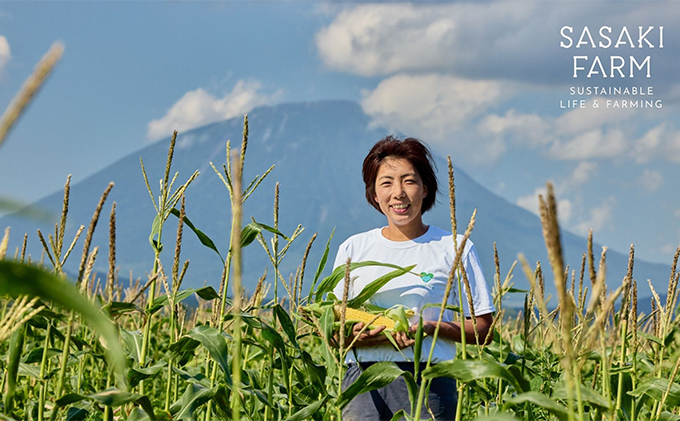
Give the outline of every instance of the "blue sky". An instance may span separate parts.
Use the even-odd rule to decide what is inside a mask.
[[[241,115],[256,106],[283,102],[347,99],[359,102],[377,126],[422,138],[440,153],[453,155],[454,163],[491,190],[510,201],[535,212],[538,194],[548,179],[554,181],[560,202],[559,216],[564,227],[581,235],[593,227],[597,241],[623,252],[634,242],[638,257],[668,264],[680,240],[680,126],[678,119],[680,44],[680,8],[670,2],[576,2],[394,3],[231,2],[0,2],[0,108],[4,109],[50,45],[59,39],[65,46],[63,60],[0,150],[0,195],[28,203],[61,188],[68,173],[76,181],[164,136],[217,120]],[[664,107],[648,109],[592,108],[592,101],[608,98],[586,97],[586,109],[562,109],[559,102],[576,98],[568,94],[571,86],[651,87]],[[635,78],[572,77],[574,55],[600,56],[607,67],[611,55],[650,57],[651,79],[638,72]],[[630,29],[635,47],[560,49],[562,26],[573,26],[575,44],[584,26],[588,26],[597,45],[600,26],[610,26],[615,41],[624,26]],[[649,38],[655,48],[637,46],[638,27],[654,27]],[[658,26],[664,26],[664,46],[660,49]],[[643,99],[639,96],[608,99]]]

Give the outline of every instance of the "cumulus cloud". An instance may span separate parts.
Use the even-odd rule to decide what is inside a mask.
[[[477,128],[481,134],[487,136],[504,137],[512,139],[514,144],[535,148],[549,144],[555,140],[555,136],[552,132],[552,125],[550,121],[536,114],[522,114],[511,108],[505,115],[501,116],[493,114],[487,116],[479,123]]]
[[[447,16],[453,10],[449,7],[418,7],[407,4],[385,4],[381,5],[363,5],[340,13],[333,23],[319,32],[316,37],[316,44],[322,58],[329,67],[366,76],[391,74],[407,70],[440,69],[450,63],[446,53],[450,53],[457,39],[458,24],[453,16]],[[441,54],[434,54],[434,49]]]
[[[625,25],[672,26],[680,17],[680,9],[669,4],[658,4],[653,8],[630,2],[613,12],[608,4],[482,2],[478,3],[416,4],[361,4],[357,6],[334,8],[334,19],[316,34],[316,44],[320,57],[329,68],[369,77],[383,77],[375,89],[364,92],[362,104],[365,112],[372,117],[373,125],[405,133],[413,133],[436,142],[444,142],[457,153],[465,153],[473,163],[493,162],[514,146],[538,150],[547,158],[565,161],[604,160],[625,157],[642,163],[657,158],[680,162],[680,133],[671,128],[659,128],[640,135],[640,127],[654,127],[662,116],[639,109],[592,107],[594,99],[602,103],[608,98],[590,97],[586,107],[567,110],[559,116],[502,109],[505,103],[524,104],[522,97],[534,88],[537,92],[553,89],[565,90],[564,85],[573,83],[571,68],[575,52],[588,53],[587,49],[559,49],[560,28],[565,25],[573,25],[576,39],[586,25],[596,34],[602,23],[600,17],[606,15],[614,32]],[[680,99],[680,86],[675,75],[663,69],[675,69],[672,58],[680,54],[680,35],[665,32],[663,55],[654,56],[655,94],[662,93],[670,100],[676,96]],[[601,86],[634,84],[634,79],[609,79],[587,80]],[[474,139],[477,147],[467,149],[464,141],[451,139]]]
[[[585,109],[578,108],[566,112],[558,117],[523,114],[514,110],[509,110],[503,115],[489,114],[478,123],[477,130],[481,136],[493,136],[518,146],[542,150],[546,157],[558,160],[577,161],[599,159],[630,158],[639,163],[649,162],[652,158],[680,162],[680,131],[676,130],[671,123],[665,122],[659,123],[654,114],[643,114],[631,109],[592,109],[592,102],[596,98],[589,100]],[[652,126],[645,132],[636,136],[640,125]]]
[[[645,169],[641,175],[638,180],[638,185],[646,192],[650,193],[654,192],[660,188],[664,184],[664,179],[661,173],[655,170]]]
[[[626,138],[622,131],[618,129],[608,130],[600,129],[596,129],[591,131],[583,133],[565,141],[558,141],[553,144],[549,151],[550,157],[561,160],[578,160],[600,158],[613,158],[618,156],[625,152],[627,148]]]
[[[564,182],[565,189],[573,188],[584,184],[590,180],[597,172],[597,165],[595,162],[581,161],[572,173],[570,178]]]
[[[0,73],[6,64],[9,60],[11,56],[10,51],[10,47],[6,37],[0,35]]]
[[[619,108],[615,109],[602,106],[598,108],[594,107],[594,100],[601,104],[605,102],[606,98],[596,97],[587,101],[585,108],[576,108],[565,113],[558,117],[554,122],[554,129],[556,133],[562,136],[572,136],[595,130],[608,125],[618,125],[626,122],[635,116],[637,110],[629,108],[623,109]]]
[[[537,215],[539,214],[539,203],[538,198],[540,194],[545,199],[547,192],[546,187],[540,187],[535,189],[533,193],[525,196],[519,197],[516,202],[517,205]],[[558,199],[557,209],[558,219],[560,223],[568,223],[572,217],[573,207],[573,203],[568,199]]]
[[[660,159],[667,160],[671,162],[680,163],[680,130],[676,130],[672,124],[668,122],[663,122],[650,129],[637,139],[634,140],[630,152],[630,157],[640,164],[649,162],[654,159]]]
[[[171,134],[173,130],[184,131],[210,123],[231,118],[245,114],[257,106],[274,103],[279,100],[282,95],[281,90],[269,95],[260,93],[262,86],[260,82],[255,81],[238,80],[231,92],[226,93],[223,97],[217,97],[200,88],[186,93],[174,104],[170,107],[164,116],[149,123],[147,137],[152,141]]]
[[[366,4],[342,9],[331,23],[316,35],[316,45],[321,58],[329,68],[366,76],[389,75],[404,72],[452,72],[458,76],[518,80],[534,83],[567,84],[571,68],[574,49],[559,48],[560,28],[564,25],[573,26],[576,39],[585,25],[596,32],[602,24],[600,16],[607,16],[607,24],[616,30],[624,25],[648,25],[673,27],[680,17],[680,9],[671,3],[656,3],[653,8],[644,3],[629,2],[613,11],[607,2],[573,3],[481,2],[467,3],[415,5],[409,4]],[[664,35],[665,54],[655,58],[655,89],[668,90],[676,81],[674,59],[679,52],[680,36],[667,31]],[[623,84],[634,82],[626,79]]]
[[[597,163],[589,161],[581,161],[568,176],[561,180],[558,180],[553,183],[555,193],[558,199],[558,216],[560,223],[565,224],[570,223],[575,211],[582,203],[581,192],[579,187],[590,181],[597,173],[598,167]],[[538,215],[538,195],[546,196],[547,192],[545,187],[537,187],[533,193],[528,195],[519,197],[516,201],[517,205],[537,215]]]
[[[438,74],[416,75],[399,74],[385,79],[372,91],[365,91],[361,102],[364,112],[372,118],[372,125],[408,134],[413,133],[429,141],[443,143],[457,151],[477,149],[477,154],[482,149],[487,159],[496,159],[504,150],[503,143],[490,138],[485,143],[486,148],[481,149],[477,137],[473,143],[469,137],[462,134],[470,123],[480,116],[506,96],[508,89],[496,82],[474,81]]]
[[[588,212],[588,216],[575,226],[575,231],[582,235],[587,235],[589,229],[593,229],[595,232],[601,230],[607,227],[609,228],[613,228],[611,222],[613,211],[617,202],[616,198],[614,196],[610,196],[602,201],[599,205],[595,207]]]
[[[316,37],[316,44],[321,57],[328,67],[365,76],[386,75],[407,71],[424,71],[428,72],[453,69],[460,75],[502,75],[526,73],[526,68],[540,59],[544,61],[548,44],[544,37],[535,37],[536,33],[548,31],[546,19],[538,19],[539,15],[549,12],[549,8],[537,7],[533,4],[496,2],[483,4],[441,4],[437,5],[379,4],[362,5],[342,11],[331,24],[321,30]],[[545,42],[545,48],[526,48],[526,45]],[[519,72],[517,67],[524,67],[525,71]],[[482,53],[486,60],[479,60]]]

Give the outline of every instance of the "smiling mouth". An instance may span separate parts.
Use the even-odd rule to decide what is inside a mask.
[[[391,205],[392,210],[396,213],[404,213],[410,208],[410,204],[393,204],[395,205]]]

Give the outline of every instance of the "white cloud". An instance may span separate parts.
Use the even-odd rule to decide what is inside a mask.
[[[329,67],[366,76],[391,74],[407,70],[439,69],[447,64],[447,53],[455,46],[457,27],[456,18],[450,15],[452,7],[418,7],[407,4],[384,4],[382,5],[363,5],[341,12],[332,23],[317,34],[316,43],[322,58]],[[440,54],[433,54],[436,50]]]
[[[627,24],[673,27],[680,17],[680,10],[673,2],[655,3],[653,8],[643,3],[629,2],[613,11],[608,2],[553,2],[497,2],[430,4],[364,4],[351,8],[342,8],[331,23],[316,34],[316,46],[322,60],[330,68],[365,76],[388,75],[404,72],[452,72],[458,76],[518,80],[534,83],[564,84],[569,83],[563,76],[569,67],[572,51],[559,48],[560,28],[564,25],[573,25],[577,38],[581,27],[599,28],[602,24],[600,16],[607,16],[607,24],[615,29]],[[655,66],[666,69],[673,69],[673,58],[677,56],[679,35],[665,31],[664,37],[665,54],[656,59]],[[677,81],[672,72],[655,77],[655,90],[666,88]]]
[[[493,114],[486,117],[479,123],[478,129],[483,135],[498,136],[508,136],[513,140],[515,144],[522,145],[533,148],[549,144],[556,139],[551,132],[552,126],[549,120],[535,114],[522,114],[512,109],[503,116]]]
[[[477,126],[479,134],[486,137],[493,136],[502,142],[509,141],[515,145],[535,149],[542,149],[548,157],[559,160],[571,160],[580,161],[593,159],[616,158],[630,152],[631,140],[624,135],[624,124],[629,124],[630,114],[624,111],[619,114],[610,110],[602,111],[590,108],[570,110],[559,117],[542,116],[535,114],[523,114],[511,109],[503,116],[492,114],[484,118]],[[680,140],[677,145],[680,149]]]
[[[643,173],[638,180],[638,184],[645,192],[651,193],[659,189],[664,183],[664,179],[660,172],[653,170],[645,169]]]
[[[587,218],[583,219],[580,223],[576,225],[575,230],[578,233],[582,235],[587,235],[589,229],[596,231],[602,230],[606,227],[613,228],[611,221],[614,208],[617,202],[616,198],[614,196],[610,196],[602,201],[599,205],[592,209],[590,211]]]
[[[630,157],[640,164],[649,162],[654,159],[658,159],[667,160],[671,162],[680,163],[680,130],[676,130],[671,123],[663,122],[649,130],[638,139],[634,140],[630,153]]]
[[[454,77],[434,74],[422,75],[412,75],[400,74],[385,79],[372,91],[365,91],[361,102],[364,112],[372,118],[372,126],[382,127],[407,134],[415,134],[430,142],[438,142],[459,152],[465,151],[477,154],[470,159],[493,160],[505,151],[502,139],[472,137],[463,135],[471,123],[506,96],[508,89],[496,82],[472,81]]]
[[[11,56],[10,51],[10,47],[6,37],[0,35],[0,74],[4,67],[9,60]]]
[[[321,30],[316,37],[317,48],[326,65],[332,68],[365,76],[386,75],[407,71],[423,71],[428,72],[455,69],[462,75],[475,75],[482,77],[492,74],[503,77],[514,75],[526,80],[529,75],[526,69],[540,60],[545,62],[546,52],[544,48],[526,48],[526,45],[536,44],[544,39],[535,35],[549,31],[550,19],[544,15],[552,9],[527,3],[494,2],[485,4],[442,4],[436,5],[382,4],[361,5],[341,12],[331,24]]]
[[[635,142],[633,149],[634,159],[639,163],[647,162],[652,158],[653,158],[659,146],[662,142],[665,133],[667,129],[665,123],[651,129]]]
[[[572,136],[591,131],[602,127],[606,125],[615,125],[629,120],[638,110],[629,108],[623,109],[606,108],[604,105],[597,108],[593,107],[594,101],[598,101],[601,105],[606,99],[597,97],[586,101],[586,108],[576,108],[561,115],[554,123],[554,128],[557,133],[562,136]]]
[[[555,159],[562,160],[581,160],[599,158],[613,158],[619,156],[627,150],[628,144],[622,131],[618,129],[606,130],[599,128],[578,135],[565,141],[558,141],[553,144],[549,151],[549,156]]]
[[[542,149],[547,157],[559,160],[580,160],[629,158],[640,164],[656,159],[680,163],[680,131],[667,121],[659,123],[654,114],[635,114],[628,110],[593,110],[590,105],[585,109],[577,109],[569,111],[558,117],[542,116],[534,114],[523,114],[511,109],[503,116],[491,114],[483,118],[475,127],[480,137],[494,137],[501,143],[507,142],[532,149]],[[638,137],[632,135],[644,124],[653,126]]]
[[[540,187],[535,189],[533,193],[525,196],[519,197],[516,201],[516,205],[517,205],[537,215],[539,214],[538,210],[539,206],[538,196],[541,195],[545,197],[547,191],[545,187]]]
[[[535,189],[533,193],[529,195],[523,196],[517,199],[516,204],[517,205],[539,216],[539,205],[538,196],[542,195],[545,200],[548,191],[543,186]],[[565,224],[569,222],[572,216],[573,210],[573,203],[568,199],[557,199],[557,208],[558,220],[560,224]]]
[[[666,158],[673,162],[680,163],[680,131],[673,131],[670,133],[668,133],[663,151]]]
[[[365,4],[335,7],[334,20],[316,34],[316,46],[321,59],[330,68],[359,75],[385,77],[375,89],[363,93],[363,110],[372,117],[373,125],[416,135],[453,147],[455,153],[464,153],[473,163],[494,162],[513,146],[540,150],[546,158],[577,161],[627,158],[642,162],[655,158],[680,162],[680,133],[670,129],[652,130],[640,137],[640,127],[654,125],[661,114],[632,108],[608,108],[604,105],[607,97],[590,97],[585,108],[568,110],[558,117],[524,112],[514,109],[497,111],[508,100],[524,101],[519,97],[533,89],[544,92],[556,85],[563,92],[572,79],[564,76],[572,62],[573,51],[559,48],[555,42],[563,25],[573,25],[576,35],[585,26],[600,28],[599,16],[606,14],[614,30],[633,21],[638,25],[671,26],[680,16],[680,9],[665,3],[649,8],[640,4],[628,3],[613,13],[607,4],[501,2],[430,4]],[[680,43],[680,36],[665,32],[664,56],[655,60],[656,68],[673,68],[665,56],[676,57]],[[680,99],[680,84],[667,73],[655,75],[655,92],[675,92]],[[614,80],[603,80],[600,86],[609,86]],[[477,148],[468,147],[469,139],[474,139]],[[593,108],[593,100],[599,100],[600,108]]]
[[[677,249],[677,246],[674,245],[669,243],[669,244],[662,245],[659,249],[661,253],[672,255]]]
[[[592,178],[597,172],[597,165],[595,162],[583,161],[582,160],[572,173],[571,178],[564,183],[570,188],[576,187],[584,184]]]
[[[260,93],[262,86],[260,82],[239,80],[231,91],[220,98],[216,97],[200,88],[186,93],[170,108],[162,118],[151,121],[148,125],[148,138],[154,140],[171,135],[173,130],[184,131],[214,122],[231,118],[245,114],[257,106],[274,103],[282,96],[281,90],[269,95]]]
[[[598,167],[597,163],[588,161],[581,161],[576,167],[569,176],[564,179],[553,182],[555,194],[558,202],[558,217],[561,224],[567,225],[571,221],[575,211],[579,209],[583,202],[580,187],[590,181],[593,176],[597,174]],[[539,214],[538,209],[538,194],[546,198],[547,191],[545,187],[537,187],[533,193],[528,195],[519,197],[516,201],[517,205],[537,215]]]

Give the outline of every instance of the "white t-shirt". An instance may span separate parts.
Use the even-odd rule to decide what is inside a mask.
[[[341,244],[335,259],[334,268],[345,264],[348,257],[353,262],[371,261],[394,264],[403,267],[417,264],[410,272],[391,280],[368,300],[371,304],[386,308],[401,304],[413,310],[416,314],[410,321],[415,324],[422,309],[423,320],[437,321],[448,277],[455,258],[453,237],[451,233],[430,225],[426,233],[416,239],[405,241],[391,241],[384,237],[380,228],[354,235]],[[495,311],[473,243],[467,240],[462,259],[472,292],[472,299],[476,316],[487,314]],[[398,351],[390,344],[377,346],[356,348],[347,354],[346,362],[413,361],[413,347]],[[359,294],[367,284],[395,269],[389,267],[368,266],[355,269],[350,274],[351,281],[348,293],[350,299]],[[455,357],[455,342],[441,337],[437,339],[432,362],[449,360]],[[457,282],[455,278],[449,298],[449,304],[459,306]],[[431,345],[431,337],[426,337],[423,342],[422,360],[426,361]],[[463,310],[466,317],[470,317],[466,292],[461,280],[463,296]],[[339,298],[343,296],[344,282],[340,281],[332,292]],[[444,312],[443,321],[452,321],[453,311]],[[423,308],[427,303],[436,303],[435,307]],[[458,244],[462,243],[463,235],[457,235]]]

